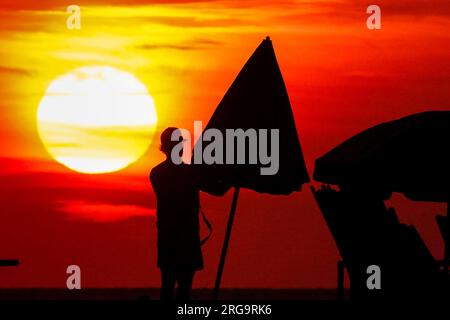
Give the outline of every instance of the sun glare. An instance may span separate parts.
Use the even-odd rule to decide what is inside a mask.
[[[157,117],[153,99],[143,84],[132,74],[110,67],[91,66],[79,68],[57,78],[51,82],[39,105],[37,113],[38,130],[42,141],[49,153],[54,159],[72,170],[84,173],[104,173],[117,171],[124,168],[141,157],[147,149],[152,137],[157,121]]]

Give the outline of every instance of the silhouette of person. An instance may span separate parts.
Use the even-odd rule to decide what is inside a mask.
[[[203,259],[201,249],[199,229],[199,188],[190,165],[183,163],[177,165],[172,162],[171,157],[172,148],[181,141],[171,141],[172,133],[178,128],[170,127],[162,131],[160,150],[166,155],[166,160],[154,167],[150,173],[150,180],[157,198],[157,247],[158,253],[157,264],[161,272],[161,300],[173,300],[175,288],[177,284],[176,300],[189,300],[194,275],[197,270],[203,269]]]

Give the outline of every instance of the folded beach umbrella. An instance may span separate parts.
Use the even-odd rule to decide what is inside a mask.
[[[236,146],[237,141],[226,141],[227,145],[235,142],[232,163],[224,161],[229,154],[223,156],[223,163],[207,164],[199,164],[193,165],[202,179],[213,184],[217,181],[221,181],[227,188],[235,187],[234,195],[218,273],[215,288],[215,298],[217,296],[233,220],[240,188],[247,188],[261,193],[278,194],[288,194],[296,191],[300,191],[303,184],[309,182],[309,178],[302,152],[287,91],[277,61],[271,40],[267,37],[258,47],[239,73],[214,112],[204,131],[211,129],[219,130],[227,140],[227,130],[234,129],[251,135],[252,132],[257,134],[257,145],[249,137],[243,150]],[[271,157],[271,164],[264,163],[259,156],[262,147]],[[194,152],[203,151],[213,142],[203,141],[201,145],[196,144]],[[246,155],[245,164],[237,164],[237,157],[241,156],[244,150]],[[250,151],[254,156],[257,148],[258,156],[256,162],[250,163]],[[267,150],[260,145],[268,141]],[[278,135],[278,141],[272,139],[273,134]],[[262,173],[262,168],[266,168],[266,174]],[[203,191],[209,191],[206,186]],[[272,166],[271,170],[267,169]]]
[[[255,164],[236,164],[238,153],[237,147],[234,151],[234,164],[213,164],[196,166],[200,172],[199,174],[207,179],[215,180],[219,179],[230,186],[236,186],[251,189],[261,193],[280,194],[288,194],[294,191],[299,191],[304,183],[309,182],[308,176],[286,88],[277,62],[271,40],[267,37],[259,46],[244,66],[222,99],[205,128],[207,130],[212,128],[220,130],[225,140],[227,129],[241,129],[245,132],[249,133],[248,129],[253,130],[258,134],[260,129],[266,129],[268,135],[264,137],[258,136],[258,144],[265,141],[269,142],[269,150],[274,154],[274,147],[270,144],[271,138],[271,129],[276,129],[279,133],[278,171],[274,174],[261,175],[261,168],[270,166],[259,161]],[[247,144],[246,151],[247,159],[250,151]],[[201,150],[209,144],[204,141]]]

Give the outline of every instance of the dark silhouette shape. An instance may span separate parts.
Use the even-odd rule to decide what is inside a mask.
[[[157,198],[157,245],[158,253],[157,264],[161,271],[162,284],[161,289],[161,299],[168,300],[173,299],[175,285],[178,284],[176,298],[182,300],[188,300],[195,271],[203,269],[203,260],[200,243],[199,228],[199,191],[194,182],[193,172],[188,165],[184,164],[177,165],[173,164],[170,158],[171,149],[179,142],[171,141],[171,135],[177,128],[167,128],[161,135],[161,150],[168,158],[151,170],[150,180]]]
[[[245,131],[249,129],[279,129],[279,171],[274,175],[260,175],[260,168],[266,166],[260,163],[254,164],[225,164],[207,164],[195,165],[197,172],[206,180],[221,181],[229,187],[236,186],[253,190],[261,193],[278,194],[289,194],[295,191],[300,191],[303,184],[310,181],[306,167],[288,95],[271,41],[268,36],[258,47],[243,67],[220,102],[206,126],[205,131],[211,128],[220,130],[225,137],[227,129],[241,129]],[[203,149],[208,146],[208,142],[203,141]],[[247,156],[249,150],[247,145],[246,152]]]
[[[5,260],[0,260],[0,267],[14,267],[19,265],[19,260],[15,259],[3,259]]]
[[[382,199],[377,195],[373,195],[363,190],[358,192],[345,190],[337,191],[324,185],[320,190],[311,189],[332,234],[349,275],[351,299],[383,299],[410,298],[440,296],[448,286],[448,280],[439,268],[440,263],[434,259],[415,228],[399,223],[392,208],[386,208]],[[381,282],[382,290],[368,290],[366,283],[368,276],[366,268],[371,265],[378,265],[381,270]]]
[[[261,193],[278,194],[289,194],[295,191],[300,191],[303,184],[309,182],[309,178],[303,156],[288,95],[272,44],[268,36],[258,47],[243,67],[217,107],[205,129],[206,130],[213,128],[221,131],[224,137],[227,129],[241,129],[245,131],[249,129],[279,129],[279,171],[273,175],[261,175],[260,168],[266,166],[260,163],[254,164],[231,164],[195,165],[197,174],[207,181],[221,181],[226,188],[236,187],[235,188],[215,284],[214,296],[217,300],[229,241],[239,194],[239,188],[248,188]],[[204,149],[209,143],[203,142]],[[247,144],[246,149],[247,156],[249,149]],[[201,191],[209,191],[206,187]]]
[[[404,117],[400,119],[380,124],[366,130],[352,137],[316,160],[315,164],[314,179],[321,182],[333,184],[350,189],[365,189],[386,199],[390,197],[391,192],[401,192],[411,200],[420,201],[448,202],[447,216],[450,217],[450,155],[448,151],[450,132],[450,111],[429,111]],[[444,258],[444,267],[448,268],[450,257],[450,248],[447,241]],[[450,227],[450,219],[446,219],[446,225],[441,227],[449,233]]]
[[[174,298],[174,289],[177,284],[176,300],[189,300],[194,275],[197,270],[203,269],[203,259],[200,245],[207,239],[200,241],[199,228],[199,213],[200,209],[199,192],[202,186],[214,195],[222,195],[227,191],[219,182],[215,182],[214,187],[209,181],[202,184],[201,179],[194,173],[193,166],[182,163],[177,165],[172,162],[171,155],[173,147],[180,141],[171,141],[172,134],[177,128],[171,127],[164,130],[161,136],[161,150],[166,156],[166,160],[161,163],[151,170],[150,179],[152,186],[157,198],[157,246],[158,252],[157,265],[161,271],[161,299],[170,300]],[[206,224],[210,228],[209,223],[203,215]],[[179,154],[182,155],[182,149]]]
[[[352,297],[362,298],[429,297],[435,295],[449,294],[448,264],[449,260],[449,245],[447,240],[444,261],[435,261],[415,228],[400,223],[392,208],[388,209],[384,207],[383,200],[389,198],[392,192],[401,192],[412,200],[423,201],[448,202],[450,198],[450,155],[448,151],[448,140],[450,136],[450,111],[432,111],[412,115],[393,121],[380,124],[355,135],[316,160],[315,164],[314,179],[321,182],[338,185],[341,191],[335,191],[328,187],[313,192],[336,243],[350,277]],[[364,282],[367,276],[364,272],[368,264],[376,264],[380,266],[383,274],[383,288],[381,292],[367,290]],[[449,229],[449,219],[444,220],[439,218],[438,222],[445,239]]]
[[[344,280],[345,266],[343,261],[341,260],[340,259],[337,263],[337,284],[336,300],[339,301],[343,301],[344,299],[345,292],[344,291]]]
[[[447,214],[447,216],[437,215],[436,217],[436,221],[438,225],[442,238],[444,242],[444,262],[443,267],[445,272],[449,273],[449,267],[450,263],[449,259],[450,255],[449,249],[450,250],[450,214]],[[450,204],[448,209],[450,210]]]
[[[448,202],[450,195],[450,154],[448,150],[450,134],[450,111],[431,111],[410,115],[400,119],[383,123],[363,131],[342,143],[315,161],[314,180],[325,183],[343,186],[363,187],[377,193],[381,194],[387,199],[391,192],[401,192],[411,200],[424,201]]]

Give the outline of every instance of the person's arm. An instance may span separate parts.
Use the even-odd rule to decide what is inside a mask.
[[[155,170],[153,169],[152,169],[149,175],[149,177],[150,183],[155,194],[156,194],[157,190],[156,189],[158,183],[157,182],[157,175]]]
[[[221,180],[217,180],[215,181],[205,181],[201,184],[199,189],[212,195],[217,196],[222,196],[229,190],[231,186],[225,183]]]
[[[193,175],[193,180],[196,186],[199,190],[210,194],[216,196],[223,196],[230,188],[232,186],[219,179],[214,177],[206,177],[201,173],[195,165],[191,165],[191,172]]]

